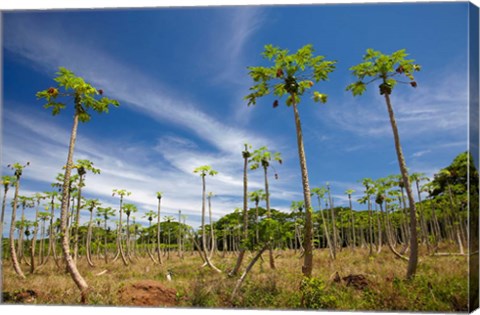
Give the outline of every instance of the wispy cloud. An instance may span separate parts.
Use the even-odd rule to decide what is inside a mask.
[[[438,73],[438,79],[433,79],[414,89],[404,92],[404,87],[399,86],[391,97],[398,126],[402,138],[408,139],[435,134],[446,134],[464,137],[467,129],[467,108],[468,92],[466,88],[466,75],[459,70],[445,69]],[[319,117],[323,122],[362,137],[371,137],[378,138],[391,137],[392,132],[384,98],[378,94],[378,90],[373,85],[364,96],[354,98],[349,94],[345,93],[341,100],[332,100],[335,104],[329,106],[330,110],[324,115]]]

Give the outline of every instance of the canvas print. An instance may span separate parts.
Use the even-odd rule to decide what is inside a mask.
[[[2,305],[56,305],[210,309],[353,311],[470,312],[478,308],[478,7],[469,2],[257,5],[34,10],[2,10],[2,25],[1,272]]]

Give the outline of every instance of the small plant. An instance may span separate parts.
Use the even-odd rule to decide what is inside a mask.
[[[323,280],[313,277],[309,278],[305,277],[302,281],[300,286],[300,290],[302,293],[302,304],[304,308],[311,309],[332,309],[336,307],[336,298],[332,295],[327,292],[327,286]]]

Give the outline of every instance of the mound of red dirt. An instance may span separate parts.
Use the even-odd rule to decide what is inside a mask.
[[[174,289],[165,287],[161,282],[150,280],[143,280],[135,283],[128,284],[119,290],[119,302],[121,305],[136,306],[173,306],[177,305],[176,289]]]

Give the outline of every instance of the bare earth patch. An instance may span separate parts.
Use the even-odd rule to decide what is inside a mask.
[[[177,305],[176,290],[174,289],[165,287],[161,282],[150,280],[143,280],[134,283],[128,284],[119,290],[119,301],[121,305],[136,306],[173,306]]]

